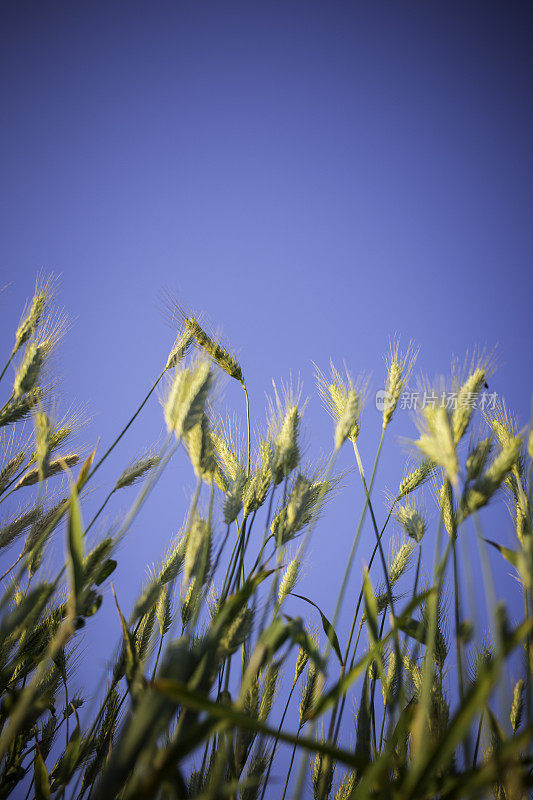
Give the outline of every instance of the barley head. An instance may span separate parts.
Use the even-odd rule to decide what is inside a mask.
[[[164,411],[167,429],[174,432],[178,440],[184,437],[202,418],[208,394],[212,384],[212,374],[208,362],[198,362],[195,366],[177,371],[173,380],[164,405]]]
[[[185,549],[184,572],[184,584],[187,585],[193,576],[198,579],[199,584],[203,584],[209,571],[212,533],[208,522],[196,514],[191,525],[188,535]]]
[[[188,453],[196,475],[200,479],[208,483],[212,483],[216,469],[215,453],[212,441],[208,417],[204,414],[199,422],[188,431],[184,437],[184,443]]]
[[[414,348],[410,341],[404,354],[400,350],[400,343],[397,337],[390,345],[389,355],[386,359],[387,375],[385,389],[386,395],[386,401],[383,412],[383,421],[382,426],[384,431],[390,422],[402,393],[412,373],[418,354],[418,349]]]
[[[8,485],[18,472],[21,467],[26,461],[26,456],[23,450],[21,451],[6,462],[4,466],[0,470],[0,494],[2,494]]]
[[[309,662],[306,682],[300,699],[299,708],[299,722],[300,726],[305,722],[314,704],[318,677],[318,671],[314,662]]]
[[[478,478],[484,468],[492,448],[492,438],[490,437],[483,440],[480,440],[469,454],[466,461],[467,479],[470,481]]]
[[[184,359],[193,340],[192,335],[189,330],[185,329],[177,336],[167,360],[165,367],[165,371],[174,368]]]
[[[422,409],[423,416],[422,431],[421,435],[415,443],[419,450],[429,459],[443,468],[446,472],[452,484],[456,485],[458,478],[458,461],[447,412],[445,408],[441,406],[434,407],[429,405]]]
[[[412,492],[421,486],[430,478],[434,471],[435,465],[433,461],[429,459],[426,459],[414,470],[407,474],[402,480],[398,489],[396,500],[399,501]]]
[[[312,776],[313,791],[315,800],[327,800],[330,795],[332,787],[334,774],[335,764],[331,756],[317,752],[313,763]]]
[[[299,441],[300,413],[297,406],[290,406],[287,411],[279,432],[275,440],[273,447],[273,459],[272,468],[274,485],[277,485],[295,469],[299,462],[300,458]]]
[[[152,470],[160,461],[160,456],[154,453],[147,453],[138,457],[128,465],[118,479],[115,485],[115,490],[133,485],[139,480],[148,472]]]
[[[269,489],[272,483],[272,448],[269,442],[263,441],[261,447],[260,455],[252,477],[246,483],[243,493],[243,500],[244,516],[246,517],[261,507],[265,501]]]
[[[49,418],[44,412],[38,411],[34,416],[35,431],[36,441],[35,454],[38,467],[40,481],[44,480],[45,474],[49,466],[51,447],[51,427]]]
[[[404,542],[399,549],[393,558],[389,566],[388,571],[389,583],[393,587],[409,568],[411,562],[414,549],[414,545],[410,542]]]
[[[404,529],[408,536],[418,543],[420,543],[427,528],[425,520],[415,507],[409,504],[402,506],[398,506],[395,513],[396,519]]]
[[[278,602],[280,606],[294,588],[298,580],[301,563],[297,555],[289,563],[280,581],[278,593]]]
[[[294,683],[296,683],[306,666],[308,662],[308,655],[307,651],[300,647],[297,657],[295,666]]]
[[[439,504],[443,522],[450,539],[455,539],[457,535],[457,523],[452,490],[450,482],[446,480],[442,485],[439,492]]]
[[[229,525],[235,520],[243,507],[243,493],[246,483],[246,476],[243,470],[240,475],[227,486],[223,503],[223,512],[225,524]]]
[[[48,309],[52,301],[55,294],[54,278],[50,276],[44,280],[40,275],[37,279],[35,291],[30,307],[24,310],[15,335],[15,342],[12,353],[16,354],[19,350],[35,333],[44,315]]]
[[[50,461],[45,470],[42,477],[45,479],[55,475],[62,474],[65,470],[70,469],[78,463],[80,459],[79,454],[69,454]],[[16,488],[20,488],[36,484],[41,479],[40,474],[40,469],[37,467],[26,472],[16,484]]]
[[[515,685],[513,693],[513,698],[510,716],[510,719],[513,732],[515,734],[521,723],[524,701],[523,703],[524,687],[524,679],[519,679]]]
[[[505,479],[518,460],[523,438],[519,435],[508,439],[498,455],[494,459],[490,465],[472,485],[463,498],[461,505],[461,518],[463,519],[469,514],[486,505]]]
[[[336,424],[335,437],[335,447],[338,448],[346,438],[355,443],[359,435],[360,427],[359,418],[365,403],[368,391],[368,378],[361,375],[354,380],[346,368],[344,376],[330,361],[330,375],[328,376],[315,365],[315,373],[318,391],[326,410]]]
[[[271,662],[267,669],[263,685],[263,689],[260,702],[258,716],[259,720],[263,722],[269,717],[276,694],[280,670],[280,662]]]
[[[42,400],[43,394],[40,388],[36,387],[20,397],[16,397],[0,409],[0,427],[13,424],[24,419],[31,413],[33,408]]]

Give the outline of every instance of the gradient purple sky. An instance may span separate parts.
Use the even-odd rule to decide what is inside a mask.
[[[523,425],[529,421],[533,368],[531,331],[533,240],[533,11],[530,3],[400,2],[27,2],[3,3],[0,10],[0,182],[0,283],[12,283],[2,298],[1,334],[10,337],[39,268],[61,275],[61,302],[76,319],[58,362],[67,398],[84,402],[94,418],[83,434],[87,443],[109,443],[141,399],[166,358],[173,336],[161,311],[164,288],[209,318],[239,352],[251,397],[255,422],[264,422],[264,396],[274,378],[301,375],[305,394],[313,394],[312,359],[325,368],[330,356],[355,372],[374,371],[374,390],[383,384],[383,355],[394,332],[421,344],[420,367],[431,374],[448,371],[451,359],[475,345],[498,346],[500,368],[490,389],[504,394]],[[144,578],[146,562],[158,557],[183,516],[185,492],[194,483],[185,458],[176,458],[123,549],[114,583],[126,609]],[[329,523],[316,529],[305,589],[331,613],[362,492],[352,475],[335,503]],[[158,438],[163,418],[155,399],[102,477],[98,496],[138,448]],[[378,487],[396,487],[404,458],[395,436],[416,434],[406,411],[396,414],[378,476]],[[331,425],[314,395],[306,410],[310,457],[329,452]],[[372,461],[382,422],[371,402],[362,420],[361,451],[366,462]],[[107,645],[120,634],[107,597],[102,613],[109,613]],[[228,383],[223,394],[230,408],[241,408],[239,389]],[[513,531],[504,516],[497,535],[508,544]],[[367,529],[357,568],[373,540]],[[500,562],[500,586],[514,587]],[[104,670],[106,651],[102,646],[96,669]],[[339,466],[353,467],[347,451]],[[88,643],[98,641],[89,626]],[[115,511],[128,505],[124,494]]]

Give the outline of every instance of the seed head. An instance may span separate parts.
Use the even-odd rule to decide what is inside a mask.
[[[0,528],[0,549],[8,546],[14,541],[29,527],[39,520],[42,515],[42,507],[38,505],[24,512],[15,514],[10,521]]]
[[[318,676],[318,671],[314,662],[309,662],[307,678],[300,700],[299,707],[299,720],[300,726],[305,722],[314,702]]]
[[[482,366],[478,366],[468,377],[460,387],[457,393],[457,400],[452,416],[452,424],[453,436],[455,444],[459,442],[465,434],[474,410],[477,397],[487,378],[487,370]]]
[[[216,463],[208,417],[204,414],[199,422],[186,433],[184,438],[184,442],[193,466],[196,476],[208,483],[212,483],[216,467]]]
[[[492,438],[490,437],[478,442],[468,456],[466,461],[467,479],[469,481],[477,479],[482,471],[492,448]]]
[[[197,579],[193,577],[187,588],[186,594],[181,607],[181,617],[183,625],[186,626],[190,621],[193,618],[196,606],[199,599],[199,591],[197,587]]]
[[[279,584],[278,599],[279,606],[281,605],[290,592],[293,590],[298,580],[301,563],[299,560],[298,556],[297,556],[291,560],[286,569]]]
[[[24,463],[26,459],[25,453],[22,451],[7,461],[7,463],[0,470],[0,493],[1,495]]]
[[[335,800],[350,800],[359,780],[355,770],[347,775],[339,786],[335,796]]]
[[[452,484],[456,484],[458,479],[458,461],[447,412],[444,407],[427,405],[422,411],[422,432],[420,437],[415,443],[419,450],[428,458],[435,463],[440,465],[447,473]]]
[[[295,667],[294,683],[296,683],[306,666],[308,662],[308,655],[307,651],[300,647],[297,657]]]
[[[268,666],[264,681],[258,716],[259,720],[264,722],[268,717],[272,708],[276,693],[278,680],[279,676],[280,666],[279,662],[273,662]]]
[[[20,366],[16,374],[13,389],[15,397],[19,398],[25,393],[31,391],[35,386],[39,377],[46,353],[44,343],[31,342],[26,348],[25,354]]]
[[[167,633],[171,626],[173,613],[171,587],[167,585],[162,588],[162,589],[159,595],[156,606],[156,616],[158,623],[161,638]]]
[[[70,454],[58,458],[50,462],[42,474],[42,479],[46,479],[55,475],[61,474],[66,469],[70,469],[78,463],[80,458],[78,454]],[[40,479],[40,471],[38,467],[25,473],[16,485],[16,489],[36,484]]]
[[[142,478],[145,474],[153,469],[160,461],[160,456],[153,453],[147,453],[135,459],[130,465],[129,464],[118,479],[115,485],[115,490],[127,487],[132,485]]]
[[[405,386],[408,381],[414,367],[418,354],[418,349],[414,348],[412,342],[409,342],[405,353],[401,353],[399,346],[400,344],[398,337],[390,345],[389,355],[386,359],[387,373],[387,377],[385,389],[386,393],[386,401],[383,412],[383,430],[387,427],[391,420]]]
[[[178,534],[163,561],[159,570],[158,580],[163,585],[168,583],[177,577],[182,567],[185,556],[186,540],[179,534]]]
[[[12,353],[16,354],[19,350],[35,333],[44,315],[48,309],[55,294],[54,278],[51,275],[44,280],[40,275],[37,279],[35,292],[30,306],[24,310],[15,335],[15,342]]]
[[[252,628],[254,616],[253,611],[247,607],[243,607],[232,621],[222,637],[220,643],[220,650],[224,657],[232,654],[245,642],[249,635]]]
[[[486,505],[507,476],[519,458],[522,441],[522,436],[514,436],[505,443],[500,452],[485,471],[473,484],[467,493],[461,505],[461,520],[471,513]]]
[[[335,431],[335,448],[337,451],[348,437],[357,438],[358,432],[359,398],[355,389],[350,389],[347,396],[344,410],[337,423]]]
[[[243,506],[243,492],[246,482],[246,476],[243,470],[227,487],[223,504],[223,511],[225,523],[229,525],[236,519]]]
[[[28,416],[32,410],[41,400],[43,396],[42,390],[36,387],[20,397],[15,398],[4,406],[0,411],[0,427],[6,426],[22,420]]]
[[[315,365],[315,373],[318,391],[326,410],[336,424],[335,439],[335,445],[337,449],[347,438],[354,442],[358,439],[360,429],[359,418],[365,403],[368,390],[368,378],[361,375],[354,380],[346,368],[344,376],[330,361],[330,372],[329,377]]]
[[[266,498],[269,489],[272,483],[272,448],[269,442],[263,441],[257,465],[251,479],[247,481],[243,494],[244,517],[248,516],[262,506]]]
[[[208,362],[198,362],[195,366],[178,371],[174,378],[164,405],[164,411],[167,429],[174,432],[177,439],[183,438],[185,434],[201,421],[203,415],[208,393],[212,384],[212,374]]]
[[[451,539],[455,539],[457,535],[457,525],[456,516],[454,508],[453,495],[449,481],[445,481],[442,485],[439,492],[439,502],[442,518],[447,532]]]
[[[176,339],[169,355],[165,366],[165,370],[175,368],[179,363],[185,357],[193,339],[192,335],[187,328],[180,333]]]
[[[423,537],[427,527],[424,519],[414,506],[406,504],[403,506],[398,506],[395,515],[397,520],[404,529],[408,536],[415,540],[419,544]]]
[[[36,442],[35,455],[38,467],[40,479],[42,481],[48,469],[51,449],[51,425],[48,417],[44,412],[40,411],[34,415]]]
[[[189,311],[181,306],[174,298],[169,297],[169,301],[172,308],[173,316],[179,318],[184,327],[183,337],[187,337],[215,363],[225,372],[244,386],[244,380],[242,370],[234,355],[226,345],[219,338],[207,332],[202,326],[198,318]]]
[[[202,585],[209,571],[210,562],[211,542],[212,535],[210,527],[207,521],[196,515],[192,523],[187,539],[185,551],[184,580],[186,586],[194,575]]]
[[[407,474],[400,483],[396,500],[398,501],[414,491],[426,482],[432,475],[435,467],[434,462],[429,459],[426,459],[414,470]]]
[[[336,481],[314,481],[299,473],[294,481],[287,504],[280,510],[271,523],[271,531],[274,535],[278,544],[284,545],[289,541],[318,515],[326,497],[334,488]]]
[[[513,732],[514,734],[520,726],[523,709],[524,679],[519,679],[514,688],[512,705],[510,719]]]
[[[299,441],[300,413],[297,406],[290,406],[287,411],[279,432],[275,440],[273,447],[273,465],[272,463],[274,485],[278,484],[296,468],[300,459]]]
[[[35,337],[27,345],[20,365],[16,372],[13,390],[15,398],[20,398],[24,393],[29,392],[36,386],[43,371],[43,367],[68,327],[67,317],[60,313],[57,317],[47,319],[46,324],[40,328]]]
[[[335,764],[331,757],[320,752],[317,752],[313,764],[312,777],[313,791],[315,800],[321,800],[329,797],[331,792],[334,774]]]
[[[388,571],[389,582],[391,586],[397,583],[407,570],[411,562],[414,546],[411,542],[404,542],[401,546],[391,562]]]

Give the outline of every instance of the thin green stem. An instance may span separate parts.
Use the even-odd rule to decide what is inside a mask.
[[[297,742],[295,742],[293,748],[290,762],[285,782],[283,794],[281,800],[285,800],[285,798],[291,774],[296,752]],[[301,726],[300,726],[296,735],[296,739],[298,739],[300,734]]]
[[[160,657],[162,650],[162,648],[164,635],[165,634],[161,635],[155,662],[152,674],[151,681],[153,682],[155,678]]]
[[[453,536],[452,543],[453,567],[454,589],[454,602],[455,634],[457,669],[458,687],[460,702],[464,704],[464,684],[463,669],[462,646],[460,631],[461,622],[460,611],[460,606],[461,602],[458,569],[456,540]],[[469,753],[470,749],[470,745],[468,733],[466,733],[463,744],[465,763],[470,763],[470,758]]]
[[[269,761],[267,772],[264,780],[262,793],[261,796],[261,800],[264,800],[266,790],[279,739],[279,734],[281,731],[289,706],[295,688],[298,680],[294,680],[285,706],[277,732],[278,734],[275,739],[271,755]]]
[[[105,499],[85,530],[85,536],[94,524],[106,506],[109,501],[116,490],[115,486],[108,494]]]
[[[25,555],[24,551],[22,551],[16,560],[0,577],[0,581],[5,579],[9,573],[13,570],[22,559]]]
[[[92,469],[89,474],[87,480],[91,478],[110,454],[131,426],[155,390],[166,371],[166,366],[155,381],[145,397],[135,412],[122,430],[107,450]]]
[[[366,483],[363,467],[360,457],[356,442],[354,442],[354,449],[362,483],[367,499],[369,509],[375,534],[384,575],[387,592],[388,600],[393,618],[395,618],[394,603],[388,572],[387,565],[381,541],[381,537],[378,528],[372,504],[370,498],[369,490]],[[396,636],[397,639],[397,632],[395,628]]]
[[[476,766],[478,754],[480,743],[484,713],[484,709],[482,709],[479,722],[474,753],[473,760],[473,767]]]
[[[5,374],[14,357],[15,353],[15,351],[13,351],[10,357],[4,367],[0,375],[0,381],[1,381]]]

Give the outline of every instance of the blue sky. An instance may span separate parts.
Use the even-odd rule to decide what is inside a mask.
[[[75,319],[57,363],[67,398],[84,403],[93,418],[83,433],[86,444],[110,442],[160,370],[174,336],[163,311],[162,290],[168,289],[211,321],[238,350],[251,396],[254,422],[264,423],[265,394],[275,380],[299,376],[310,399],[306,412],[310,458],[329,452],[332,428],[314,393],[312,359],[325,368],[330,357],[354,371],[373,372],[375,390],[383,384],[383,356],[394,333],[421,345],[419,368],[431,374],[449,371],[450,360],[476,345],[497,348],[500,367],[490,387],[506,397],[522,425],[529,421],[533,369],[531,340],[533,169],[533,15],[529,3],[379,2],[289,2],[4,3],[0,11],[0,281],[11,285],[2,298],[1,337],[10,336],[39,268],[60,275],[60,301]],[[139,520],[124,547],[115,583],[126,608],[143,579],[147,562],[160,554],[179,523],[193,479],[185,459],[178,456],[155,493],[151,510]],[[333,506],[331,522],[317,526],[305,589],[330,612],[362,492],[352,475]],[[101,477],[100,494],[133,454],[160,435],[163,417],[155,399]],[[405,456],[396,437],[416,435],[411,419],[402,411],[393,422],[378,476],[378,489],[396,486]],[[380,418],[371,401],[362,420],[361,453],[366,463],[372,460],[380,432]],[[222,396],[230,409],[242,407],[240,390],[226,382]],[[108,643],[120,632],[107,597]],[[509,523],[502,517],[501,538],[512,536]],[[349,453],[342,454],[340,468],[353,468]]]

